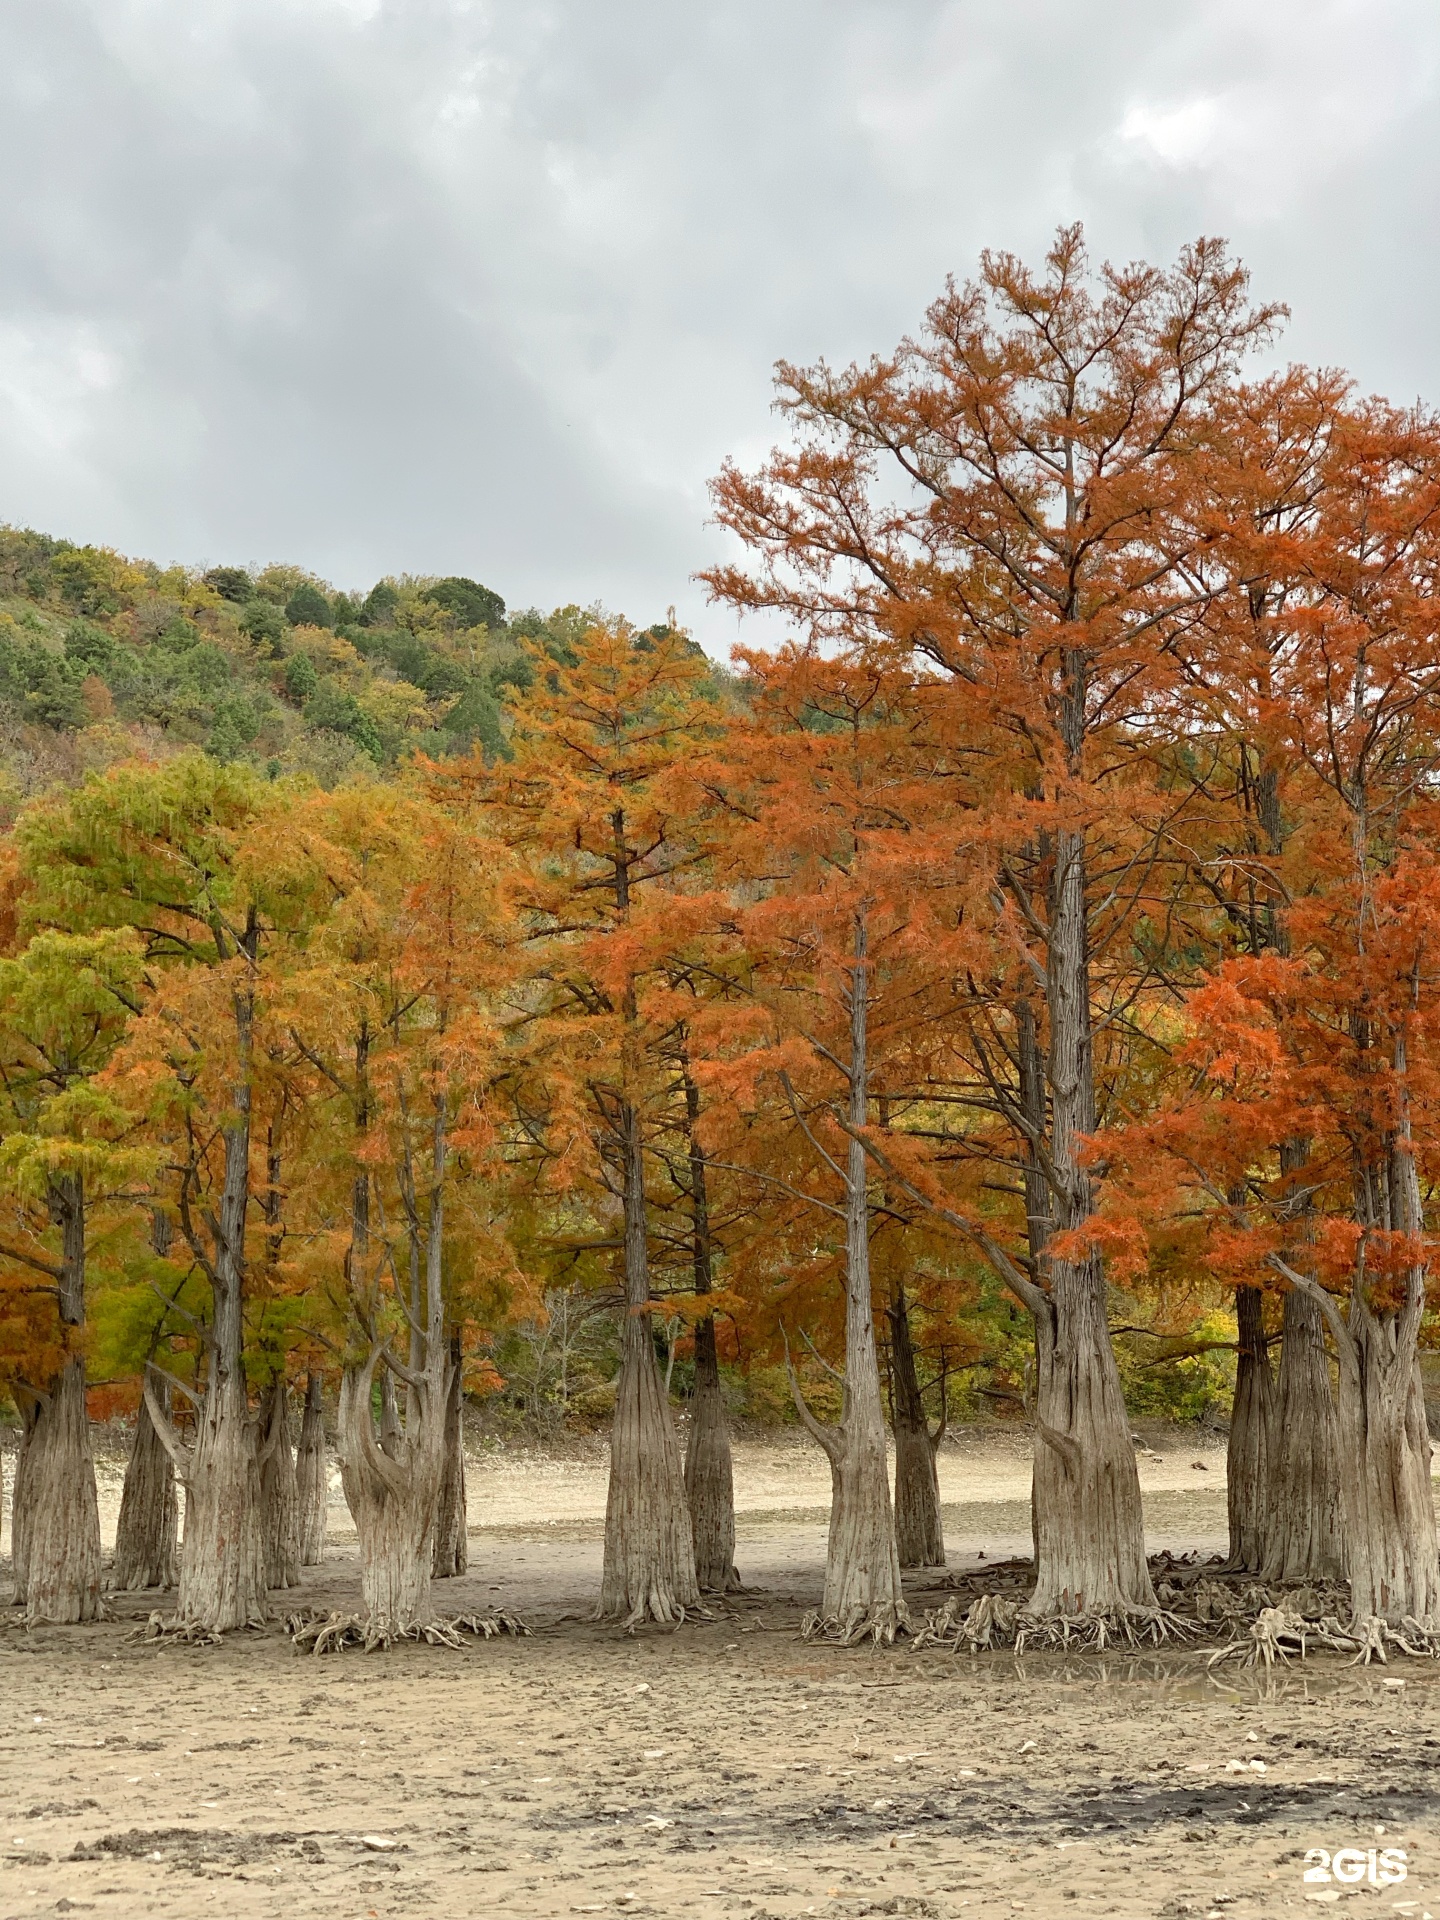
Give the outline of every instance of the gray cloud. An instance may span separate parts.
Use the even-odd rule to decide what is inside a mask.
[[[867,353],[912,326],[949,271],[966,272],[985,244],[1038,253],[1057,221],[1085,218],[1096,253],[1164,258],[1199,231],[1228,233],[1254,270],[1257,290],[1294,308],[1287,352],[1352,367],[1364,384],[1407,398],[1437,391],[1437,76],[1440,18],[1427,0],[1203,0],[1170,9],[1132,0],[1082,8],[1052,0],[851,0],[609,0],[14,0],[0,39],[0,517],[166,559],[293,559],[357,585],[391,570],[471,572],[519,603],[601,598],[648,620],[674,601],[717,651],[734,631],[688,581],[720,544],[706,524],[705,482],[726,453],[755,458],[770,440],[769,367],[775,358]]]

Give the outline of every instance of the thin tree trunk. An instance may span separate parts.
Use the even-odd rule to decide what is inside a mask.
[[[148,1402],[142,1394],[131,1452],[126,1469],[110,1583],[117,1592],[174,1588],[178,1577],[178,1541],[179,1503],[173,1462],[151,1417]],[[169,1382],[157,1381],[153,1389],[166,1415],[172,1411]]]
[[[1060,1259],[1047,1251],[1048,1296],[1037,1313],[1037,1437],[1032,1489],[1038,1578],[1028,1608],[1040,1618],[1155,1611],[1157,1607],[1145,1557],[1143,1513],[1134,1450],[1108,1323],[1106,1279],[1099,1255]],[[1091,1181],[1082,1161],[1082,1143],[1096,1125],[1090,1011],[1084,840],[1078,832],[1057,833],[1048,951],[1050,1159],[1054,1172],[1054,1229],[1083,1231],[1093,1212]]]
[[[620,1620],[631,1626],[648,1619],[677,1625],[700,1604],[691,1524],[680,1454],[656,1359],[650,1325],[649,1280],[642,1150],[638,1112],[627,1101],[620,1114],[625,1230],[624,1248],[627,1305],[612,1435],[599,1618]]]
[[[311,1372],[307,1379],[306,1395],[296,1462],[296,1480],[299,1517],[299,1555],[301,1567],[323,1565],[326,1540],[329,1490],[322,1399],[322,1381],[319,1373]]]
[[[820,1614],[809,1628],[847,1641],[867,1637],[888,1643],[907,1623],[890,1492],[884,1411],[874,1327],[869,1255],[868,1161],[861,1137],[868,1115],[868,997],[867,922],[863,906],[855,915],[850,994],[849,1124],[851,1128],[845,1174],[846,1266],[846,1360],[841,1419],[837,1427],[824,1426],[809,1413],[792,1371],[791,1385],[802,1420],[826,1452],[831,1467],[832,1495],[824,1592]]]
[[[1284,1298],[1281,1353],[1270,1454],[1269,1519],[1266,1553],[1261,1575],[1267,1581],[1300,1582],[1344,1579],[1346,1571],[1339,1479],[1338,1431],[1320,1306],[1305,1293],[1293,1287]]]
[[[714,1315],[706,1313],[695,1327],[695,1370],[684,1471],[694,1547],[697,1583],[702,1591],[720,1593],[737,1590],[742,1586],[734,1563],[735,1533],[732,1456],[728,1420],[721,1387]],[[699,1090],[690,1073],[688,1059],[682,1053],[692,1220],[692,1250],[695,1291],[700,1298],[711,1293],[713,1278],[706,1161],[695,1132],[700,1110]]]
[[[695,1328],[695,1373],[684,1474],[694,1542],[697,1580],[701,1591],[719,1593],[740,1590],[741,1583],[734,1561],[735,1530],[732,1457],[728,1420],[720,1381],[714,1316],[706,1315]]]
[[[1264,1291],[1242,1285],[1236,1295],[1238,1338],[1237,1372],[1227,1452],[1227,1496],[1229,1527],[1229,1566],[1236,1570],[1258,1573],[1264,1564],[1269,1536],[1270,1451],[1275,1413],[1276,1387],[1268,1356],[1264,1322]]]
[[[267,1587],[274,1590],[300,1585],[299,1513],[296,1467],[290,1432],[290,1395],[285,1381],[278,1376],[270,1385],[262,1411],[264,1430],[260,1476],[261,1510]]]
[[[432,1569],[434,1579],[462,1576],[468,1569],[468,1521],[464,1447],[462,1378],[463,1350],[461,1334],[453,1332],[449,1347],[449,1384],[446,1392],[443,1443],[443,1470],[437,1502]]]
[[[900,1567],[943,1567],[945,1563],[936,1456],[937,1441],[931,1433],[919,1385],[904,1285],[897,1287],[887,1312],[891,1335],[895,1453],[895,1528]]]
[[[14,1389],[14,1395],[22,1422],[22,1436],[16,1456],[11,1503],[11,1548],[14,1605],[19,1606],[26,1603],[34,1503],[30,1470],[32,1440],[41,1409],[41,1396],[32,1388],[17,1382]]]

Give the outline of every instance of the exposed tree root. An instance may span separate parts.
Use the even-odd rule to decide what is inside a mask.
[[[157,1611],[152,1611],[144,1622],[134,1628],[126,1638],[151,1643],[181,1644],[199,1647],[219,1644],[223,1637],[221,1632],[193,1622],[184,1622],[176,1615],[166,1616]],[[250,1626],[258,1629],[263,1623],[251,1621]]]
[[[1440,1658],[1440,1632],[1407,1618],[1398,1629],[1375,1614],[1343,1626],[1333,1613],[1308,1619],[1293,1601],[1263,1608],[1245,1632],[1211,1655],[1207,1665],[1212,1668],[1234,1658],[1247,1666],[1288,1664],[1293,1657],[1303,1659],[1312,1647],[1353,1654],[1351,1664],[1388,1663],[1389,1650],[1395,1648],[1412,1657]]]
[[[941,1607],[926,1612],[923,1625],[916,1630],[913,1639],[915,1650],[935,1645],[955,1650],[967,1649],[972,1652],[1013,1645],[1022,1602],[987,1592],[976,1598],[962,1615],[963,1600],[958,1596],[946,1600]]]
[[[502,1635],[529,1636],[530,1630],[517,1616],[501,1609],[481,1615],[463,1614],[405,1629],[372,1631],[362,1615],[333,1611],[328,1614],[308,1610],[287,1616],[284,1624],[297,1653],[326,1654],[358,1646],[368,1653],[410,1640],[459,1650],[465,1645],[465,1636],[487,1639]]]
[[[1155,1610],[1041,1620],[1028,1611],[1023,1594],[1034,1578],[1031,1562],[1014,1561],[949,1577],[955,1589],[913,1634],[913,1646],[976,1652],[1000,1649],[1102,1650],[1231,1636],[1207,1660],[1212,1668],[1234,1660],[1249,1666],[1285,1664],[1317,1649],[1350,1655],[1354,1664],[1385,1663],[1394,1651],[1414,1657],[1440,1658],[1440,1625],[1407,1619],[1397,1626],[1373,1615],[1356,1619],[1345,1583],[1319,1580],[1285,1588],[1227,1568],[1219,1559],[1203,1562],[1193,1555],[1158,1556],[1149,1563],[1159,1604]]]
[[[1119,1646],[1134,1648],[1190,1638],[1195,1633],[1194,1623],[1164,1608],[1130,1612],[1120,1611],[1048,1618],[1031,1615],[1021,1602],[983,1593],[962,1613],[964,1602],[958,1595],[926,1614],[924,1625],[915,1634],[914,1647],[939,1646],[971,1652],[1012,1645],[1017,1653],[1033,1648],[1104,1651]]]
[[[806,1640],[818,1639],[845,1647],[867,1642],[875,1646],[891,1646],[899,1635],[907,1635],[912,1631],[905,1606],[888,1604],[857,1609],[845,1618],[823,1615],[818,1609],[806,1614],[801,1624],[801,1637]]]
[[[677,1631],[689,1620],[713,1620],[716,1616],[712,1609],[702,1604],[685,1606],[673,1601],[667,1603],[667,1610],[662,1612],[653,1600],[648,1604],[641,1604],[619,1623],[624,1634],[632,1635],[641,1627],[651,1623]],[[597,1611],[591,1618],[602,1623],[613,1621],[613,1617]]]

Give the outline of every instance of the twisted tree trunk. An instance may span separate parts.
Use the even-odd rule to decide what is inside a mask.
[[[135,1435],[126,1470],[110,1584],[117,1591],[173,1588],[177,1582],[179,1505],[174,1465],[153,1422],[147,1400],[142,1396],[137,1416]],[[154,1390],[167,1417],[171,1411],[169,1382],[159,1381]]]
[[[323,1414],[321,1376],[313,1371],[307,1378],[306,1395],[296,1462],[296,1478],[298,1509],[299,1555],[301,1567],[323,1564],[327,1530],[328,1480]]]
[[[449,1346],[449,1382],[445,1399],[442,1476],[437,1501],[432,1568],[434,1579],[456,1577],[465,1573],[468,1566],[468,1521],[464,1447],[462,1374],[463,1348],[459,1331],[452,1334]]]
[[[891,1335],[895,1453],[895,1528],[900,1567],[938,1567],[946,1565],[936,1455],[945,1424],[943,1408],[939,1431],[932,1436],[919,1385],[904,1285],[898,1286],[886,1313]]]
[[[627,1306],[612,1434],[599,1617],[633,1625],[648,1619],[677,1625],[700,1604],[692,1531],[680,1453],[655,1355],[650,1324],[650,1297],[642,1150],[638,1112],[627,1101],[619,1114],[624,1206],[624,1248]]]
[[[274,1590],[300,1585],[299,1511],[296,1466],[290,1431],[290,1395],[283,1378],[278,1377],[271,1383],[262,1406],[263,1437],[261,1447],[260,1488],[266,1586]]]
[[[411,1426],[393,1437],[393,1452],[378,1443],[371,1407],[371,1388],[380,1353],[377,1349],[362,1368],[347,1368],[342,1382],[336,1427],[342,1486],[359,1538],[365,1644],[385,1645],[423,1630],[432,1620],[431,1579],[434,1522],[443,1464],[443,1383],[423,1379],[413,1396]]]

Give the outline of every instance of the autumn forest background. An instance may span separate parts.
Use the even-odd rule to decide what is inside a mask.
[[[824,1591],[807,1633],[888,1642],[913,1630],[901,1572],[945,1563],[935,1459],[949,1421],[1011,1419],[1034,1434],[1033,1549],[1023,1616],[982,1601],[925,1629],[958,1645],[1045,1629],[1165,1638],[1177,1596],[1147,1560],[1131,1421],[1156,1414],[1228,1431],[1230,1572],[1330,1595],[1361,1646],[1440,1632],[1440,1592],[1421,1354],[1431,1347],[1437,1036],[1440,430],[1430,412],[1360,395],[1342,373],[1279,363],[1283,310],[1253,303],[1243,269],[1207,239],[1167,266],[1097,267],[1069,228],[1035,268],[999,253],[941,292],[912,337],[862,365],[777,369],[780,445],[758,471],[724,468],[712,493],[733,557],[705,577],[713,598],[782,637],[716,664],[669,617],[642,627],[599,607],[513,611],[504,580],[399,577],[341,590],[292,566],[169,568],[17,529],[0,532],[0,1089],[0,1374],[21,1442],[13,1471],[16,1591],[31,1621],[93,1618],[104,1583],[177,1589],[176,1632],[208,1636],[258,1622],[323,1548],[326,1461],[333,1448],[360,1543],[360,1611],[305,1627],[315,1645],[450,1633],[431,1585],[465,1567],[464,1436],[610,1432],[602,1617],[675,1623],[736,1586],[730,1432],[795,1421],[829,1459],[834,1490]],[[123,1419],[131,1453],[115,1566],[101,1565],[91,1423]]]

